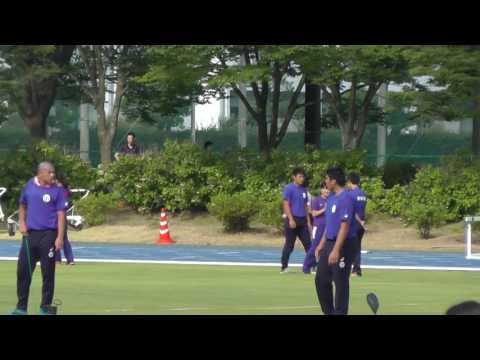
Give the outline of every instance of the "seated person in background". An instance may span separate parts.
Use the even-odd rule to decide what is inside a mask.
[[[127,142],[122,148],[120,152],[121,153],[116,153],[115,156],[116,160],[118,161],[121,155],[140,155],[141,151],[140,152],[140,148],[136,143],[136,137],[134,133],[130,131],[127,135]]]

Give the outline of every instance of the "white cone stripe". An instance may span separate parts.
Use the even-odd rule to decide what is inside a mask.
[[[163,226],[165,226],[169,223],[166,221],[160,221],[160,225]]]
[[[160,230],[160,234],[163,235],[169,233],[169,232],[168,228],[167,230]]]

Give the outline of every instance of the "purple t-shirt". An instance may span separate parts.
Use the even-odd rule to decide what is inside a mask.
[[[325,207],[327,203],[327,199],[325,199],[321,196],[319,196],[314,198],[311,205],[311,209],[315,211],[317,211],[321,210]],[[317,226],[325,225],[325,211],[322,215],[316,216],[313,217],[313,226]]]
[[[40,186],[33,177],[26,185],[23,189],[19,200],[20,204],[23,204],[27,209],[26,221],[28,230],[54,230],[58,228],[58,220],[57,211],[65,211],[66,205],[66,201],[64,195],[64,189],[55,185],[48,187]]]
[[[361,189],[357,188],[349,191],[349,193],[354,203],[354,213],[358,215],[361,220],[365,220],[365,210],[367,202],[367,198],[365,193],[361,190]],[[354,227],[357,232],[359,230],[361,226],[355,218],[354,225]]]
[[[307,188],[302,186],[298,186],[293,183],[291,183],[284,188],[283,197],[284,200],[289,202],[290,207],[292,215],[296,217],[306,217],[307,215],[305,207],[308,201],[307,191],[308,192]]]
[[[353,200],[347,191],[343,191],[340,195],[331,194],[327,200],[326,223],[326,236],[327,240],[336,240],[342,222],[348,222],[350,225],[349,231],[347,235],[347,239],[354,237],[356,233],[352,225],[354,218]]]

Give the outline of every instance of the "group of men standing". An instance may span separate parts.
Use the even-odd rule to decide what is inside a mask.
[[[343,169],[338,166],[328,169],[318,197],[312,199],[305,184],[305,173],[303,169],[297,167],[293,172],[293,182],[285,187],[283,194],[283,206],[285,217],[285,243],[282,254],[282,266],[281,273],[288,273],[288,262],[298,236],[306,252],[303,268],[304,273],[309,274],[316,266],[315,287],[323,313],[329,315],[344,315],[348,314],[349,294],[349,278],[351,274],[362,276],[361,267],[361,241],[365,231],[365,209],[367,201],[366,195],[360,188],[360,178],[356,173],[349,174],[347,187],[347,178]],[[333,294],[333,282],[335,286],[335,298]]]

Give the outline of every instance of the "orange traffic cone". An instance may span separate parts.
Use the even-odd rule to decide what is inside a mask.
[[[155,243],[158,245],[170,245],[175,243],[176,242],[171,239],[169,232],[168,225],[168,220],[166,212],[166,209],[162,208],[161,210],[160,219],[160,233],[159,240]]]

